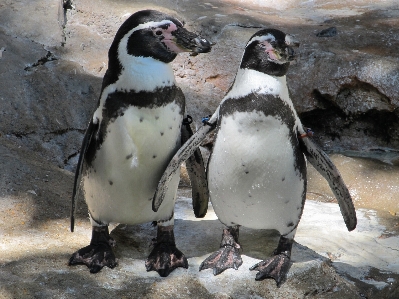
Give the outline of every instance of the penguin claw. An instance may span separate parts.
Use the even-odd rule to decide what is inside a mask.
[[[257,281],[262,280],[268,278],[273,278],[276,282],[278,287],[285,278],[287,273],[290,267],[290,259],[287,255],[283,254],[279,254],[266,260],[260,262],[251,267],[250,270],[260,271],[256,275],[255,280]]]
[[[188,268],[188,263],[187,259],[183,253],[173,245],[169,245],[164,243],[157,243],[147,259],[145,264],[147,272],[152,271],[156,271],[162,277],[166,277],[175,269],[179,267]]]
[[[239,250],[239,246],[233,246],[227,245],[222,247],[217,251],[212,254],[202,262],[199,268],[199,271],[207,269],[213,268],[213,273],[215,276],[221,273],[230,268],[237,270],[241,266],[243,262]]]
[[[82,264],[86,265],[90,269],[90,273],[95,273],[99,272],[102,268],[106,266],[110,268],[113,268],[117,266],[117,261],[110,245],[105,245],[101,244],[99,245],[90,245],[83,248],[74,253],[69,260],[68,265],[70,266]]]
[[[109,235],[108,227],[92,227],[92,239],[90,245],[87,246],[75,252],[71,257],[68,262],[69,266],[85,264],[90,270],[90,273],[95,273],[99,272],[102,268],[106,266],[112,269],[118,265],[117,260],[113,252],[112,247],[115,246],[115,240]]]

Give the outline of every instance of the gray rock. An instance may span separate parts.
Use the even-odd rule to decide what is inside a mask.
[[[331,28],[324,29],[317,33],[316,36],[321,37],[332,37],[337,35],[337,31],[336,27],[329,27]]]

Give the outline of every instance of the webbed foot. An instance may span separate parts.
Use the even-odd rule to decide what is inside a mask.
[[[259,271],[256,275],[255,280],[259,281],[268,278],[273,278],[276,282],[278,287],[285,278],[287,273],[290,267],[290,259],[293,239],[289,239],[282,236],[281,235],[278,246],[274,253],[274,256],[266,260],[260,262],[251,267],[250,270],[254,270]]]
[[[147,271],[157,271],[161,277],[166,277],[175,269],[179,267],[188,268],[188,262],[186,258],[182,252],[176,247],[173,229],[174,225],[164,227],[158,225],[157,236],[154,247],[152,251],[146,261],[145,265]]]
[[[285,277],[288,271],[290,264],[290,258],[282,254],[280,254],[260,262],[250,268],[250,270],[254,270],[259,271],[256,275],[255,281],[256,280],[258,281],[267,278],[273,278],[276,282],[279,287],[281,282]]]
[[[213,268],[213,274],[217,275],[221,273],[227,269],[232,268],[236,270],[241,266],[243,262],[239,251],[241,246],[238,243],[238,235],[239,231],[238,227],[235,228],[229,228],[223,230],[222,240],[220,245],[220,249],[212,254],[202,262],[199,268],[200,271],[206,269]]]
[[[92,227],[92,237],[91,241],[89,245],[77,251],[73,254],[69,260],[68,265],[70,266],[74,265],[83,264],[89,268],[91,273],[96,273],[100,271],[104,266],[111,268],[117,267],[117,261],[111,247],[115,246],[115,242],[113,238],[109,236],[108,225],[103,227]]]

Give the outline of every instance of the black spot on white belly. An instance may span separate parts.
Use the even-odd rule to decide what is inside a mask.
[[[159,116],[155,116],[155,119],[158,120],[159,118]]]
[[[113,181],[109,180],[109,184],[112,186],[113,185]]]
[[[246,174],[250,173],[248,172],[250,171],[245,171]]]
[[[283,176],[282,181],[285,181],[285,177],[284,178]]]
[[[291,227],[295,225],[294,224],[293,222],[289,222],[287,225],[287,227]]]
[[[132,153],[128,155],[126,157],[127,160],[133,157],[133,154]]]
[[[157,156],[158,155],[153,155],[154,160]]]
[[[160,135],[163,136],[164,134],[164,132],[160,132]]]
[[[168,128],[171,130],[174,128],[171,126]]]
[[[226,117],[230,117],[234,119],[235,115],[238,115],[237,112],[241,112],[245,113],[252,112],[262,113],[266,116],[271,116],[281,120],[282,123],[289,128],[295,128],[296,120],[295,114],[291,107],[283,100],[278,97],[271,94],[259,94],[255,92],[249,94],[244,97],[240,97],[239,100],[235,98],[228,98],[220,105],[219,114],[219,119],[218,124],[226,122]],[[299,146],[296,134],[293,129],[287,137],[294,152],[295,162],[294,166],[300,178],[306,181],[306,162],[303,154]],[[256,131],[260,132],[259,127]]]
[[[140,117],[140,120],[138,121],[143,122],[143,117]]]

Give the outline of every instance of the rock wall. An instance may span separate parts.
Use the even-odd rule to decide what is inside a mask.
[[[212,113],[232,83],[246,42],[253,33],[264,27],[277,27],[295,36],[301,43],[297,62],[291,67],[288,78],[292,99],[304,124],[315,130],[315,137],[326,150],[356,153],[392,153],[395,159],[399,154],[399,63],[397,49],[399,45],[399,13],[392,1],[374,3],[370,1],[323,2],[280,1],[277,7],[273,1],[167,1],[133,2],[124,1],[64,0],[20,1],[6,0],[0,7],[0,46],[3,50],[0,62],[0,98],[1,108],[0,129],[2,137],[40,153],[49,160],[66,169],[73,170],[83,134],[99,95],[102,77],[107,67],[107,51],[117,29],[132,12],[149,7],[172,13],[185,20],[188,28],[195,30],[216,43],[210,54],[192,57],[187,54],[180,55],[173,63],[177,80],[186,95],[188,111],[199,126],[201,117]],[[317,37],[316,32],[335,26],[337,35],[330,37]]]

